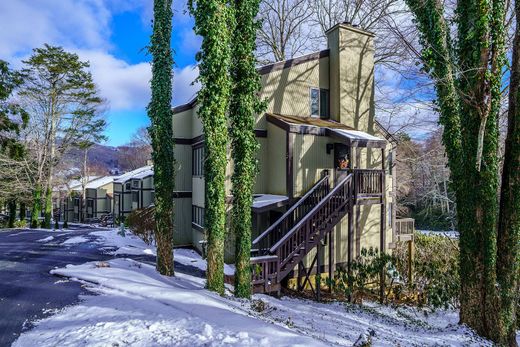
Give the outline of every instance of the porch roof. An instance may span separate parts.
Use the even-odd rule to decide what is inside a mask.
[[[302,117],[298,116],[274,114],[266,114],[268,121],[276,125],[289,132],[322,136],[327,136],[341,141],[351,146],[358,147],[383,148],[386,146],[386,140],[353,128],[344,124],[331,120],[312,117]]]
[[[274,208],[284,206],[289,202],[289,197],[281,195],[265,194],[254,194],[253,200],[252,211],[258,213],[262,212],[267,211]]]

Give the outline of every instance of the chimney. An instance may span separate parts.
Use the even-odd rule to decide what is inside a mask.
[[[373,102],[374,86],[374,46],[373,42],[374,34],[345,22],[335,25],[326,32],[328,43],[329,53],[330,109],[331,119],[335,120],[358,130],[371,132],[374,115]]]

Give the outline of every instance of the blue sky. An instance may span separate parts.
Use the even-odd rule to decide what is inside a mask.
[[[107,131],[109,145],[120,145],[128,142],[133,134],[139,127],[148,125],[148,119],[145,108],[149,100],[150,57],[145,51],[151,34],[152,0],[11,0],[0,2],[0,59],[7,60],[14,68],[19,68],[21,60],[29,55],[32,49],[46,43],[63,46],[67,50],[78,53],[81,58],[90,62],[93,76],[102,96],[107,99],[109,106],[107,117],[109,124]],[[195,55],[200,45],[200,38],[193,34],[193,20],[186,12],[186,6],[184,2],[175,1],[172,41],[172,47],[175,51],[174,105],[186,102],[194,96],[198,87],[192,84],[197,75],[195,63]],[[30,18],[30,25],[26,19]]]

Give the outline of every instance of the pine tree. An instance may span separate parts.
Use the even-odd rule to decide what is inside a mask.
[[[199,80],[201,84],[201,89],[198,94],[198,102],[200,106],[198,113],[203,125],[205,145],[205,227],[207,231],[208,243],[207,260],[208,264],[207,277],[207,288],[220,293],[224,293],[224,245],[226,234],[226,225],[225,184],[227,160],[228,124],[226,113],[228,106],[231,86],[229,74],[230,54],[230,9],[226,0],[189,0],[190,10],[195,19],[195,32],[202,37],[201,51],[196,55],[199,62]]]
[[[34,183],[31,227],[37,227],[42,201],[44,201],[44,220],[42,224],[45,228],[51,228],[52,206],[52,193],[54,174],[54,169],[60,162],[64,154],[85,137],[90,135],[93,130],[92,125],[98,122],[101,116],[100,108],[103,104],[89,69],[89,63],[81,61],[77,54],[67,52],[61,47],[52,46],[45,44],[43,48],[34,49],[32,55],[23,62],[25,66],[22,72],[24,83],[20,92],[30,116],[30,125],[35,131],[29,135],[29,140],[33,145],[34,150],[41,154],[33,156],[38,168]],[[96,131],[101,131],[105,128],[100,128]]]
[[[152,123],[148,129],[152,142],[152,157],[154,165],[155,211],[155,228],[154,233],[157,244],[157,259],[156,268],[161,274],[170,276],[174,275],[173,243],[173,229],[175,169],[172,116],[171,107],[172,94],[173,60],[170,44],[172,27],[172,0],[154,0],[154,13],[153,32],[149,49],[152,55],[152,77],[151,84],[152,98],[147,110]]]
[[[236,239],[235,260],[235,296],[249,298],[251,294],[251,272],[250,261],[252,220],[251,209],[253,197],[253,191],[257,167],[256,153],[258,146],[254,132],[255,122],[255,115],[262,111],[263,105],[257,96],[260,89],[260,78],[255,66],[256,62],[254,54],[256,46],[256,34],[259,24],[255,19],[259,9],[259,0],[237,0],[233,1],[234,9],[234,24],[231,44],[232,52],[231,74],[233,85],[229,113],[231,124],[230,132],[232,144],[231,148],[234,167],[232,178],[232,188],[233,202],[231,227]]]

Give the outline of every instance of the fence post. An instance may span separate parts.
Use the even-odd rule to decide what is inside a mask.
[[[413,266],[414,262],[414,252],[415,252],[414,248],[414,244],[413,237],[412,239],[408,241],[408,281],[410,286],[413,284],[414,280],[413,276],[414,272]]]

